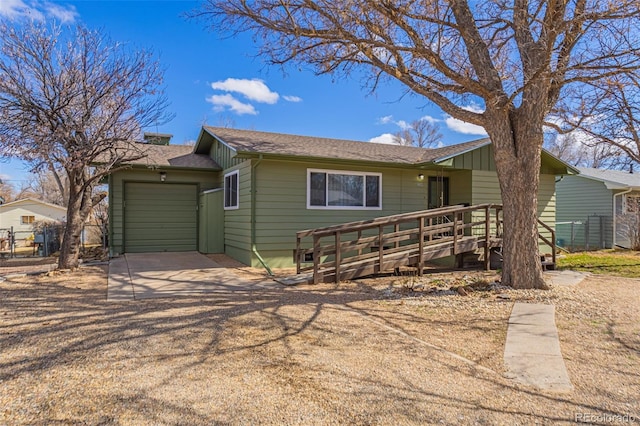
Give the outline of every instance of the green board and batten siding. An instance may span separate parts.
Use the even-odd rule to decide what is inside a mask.
[[[472,204],[478,204],[493,203],[498,204],[502,203],[499,184],[495,170],[492,146],[487,145],[459,155],[453,158],[451,163],[453,168],[471,170],[471,186]],[[549,155],[543,152],[542,159],[538,198],[538,218],[550,227],[555,228],[556,215],[555,175],[562,172],[555,167],[562,166]],[[550,233],[540,225],[539,232],[546,237],[551,238]],[[539,248],[543,251],[550,251],[549,247],[543,244]]]
[[[214,138],[208,136],[211,140],[211,145],[209,155],[218,165],[224,169],[226,173],[231,169],[246,160],[235,157],[237,152],[225,144]]]
[[[476,149],[460,154],[452,158],[450,163],[452,168],[458,169],[489,171],[496,172],[495,163],[493,157],[493,149],[491,145],[486,145]],[[555,158],[545,151],[542,152],[541,174],[553,175],[560,174],[560,170],[565,167],[564,163]]]
[[[114,256],[125,252],[125,222],[127,201],[125,197],[125,187],[127,183],[147,183],[151,184],[148,188],[158,189],[157,185],[166,185],[166,188],[170,188],[171,184],[187,184],[186,188],[195,188],[196,194],[200,191],[211,189],[215,187],[215,182],[221,181],[217,172],[205,171],[201,172],[197,171],[170,169],[163,169],[166,173],[166,179],[164,183],[160,182],[159,170],[152,171],[148,169],[136,169],[132,168],[114,173],[109,177],[110,211],[110,227],[111,231],[110,254]],[[154,220],[154,214],[159,210],[147,212],[150,220]],[[160,211],[160,215],[165,214]],[[134,207],[136,203],[134,199]]]

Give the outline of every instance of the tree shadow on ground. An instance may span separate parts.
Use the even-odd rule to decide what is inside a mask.
[[[548,422],[573,421],[576,412],[618,413],[607,408],[607,401],[600,404],[578,400],[569,395],[556,395],[519,387],[498,374],[481,370],[448,354],[411,339],[413,331],[402,324],[421,323],[426,327],[446,327],[452,323],[422,316],[409,310],[390,314],[379,302],[381,292],[365,284],[309,286],[286,288],[274,283],[246,289],[187,297],[112,303],[106,301],[104,283],[99,280],[92,285],[74,284],[74,276],[54,282],[43,279],[36,283],[8,281],[0,284],[1,309],[0,340],[3,356],[0,362],[0,383],[18,382],[25,375],[46,376],[47,371],[80,364],[91,367],[96,363],[122,365],[133,374],[151,362],[160,368],[152,389],[174,388],[188,376],[202,371],[214,372],[217,365],[224,376],[245,374],[265,388],[274,388],[277,392],[296,395],[296,403],[314,405],[309,400],[311,394],[320,401],[327,413],[334,412],[337,420],[344,416],[357,423],[394,416],[411,423],[424,423],[425,406],[439,406],[444,420],[461,408],[478,410],[484,418],[500,415],[515,419],[540,420]],[[142,410],[154,419],[178,419],[174,423],[209,423],[254,420],[263,408],[255,407],[256,413],[203,414],[188,404],[157,397],[142,386],[136,394],[107,389],[107,400],[127,402],[127,412]],[[362,364],[354,371],[342,366],[341,361],[355,362],[359,352],[374,352],[376,365]],[[496,394],[529,400],[529,410],[512,401],[498,403],[490,397]],[[459,383],[459,388],[470,390],[457,392],[433,382],[434,370],[438,378]],[[481,334],[496,325],[480,320],[464,324]],[[366,408],[352,409],[340,402],[354,399],[365,402]],[[414,375],[396,367],[404,363],[419,365]],[[536,404],[556,406],[556,410],[546,413],[534,408]],[[383,328],[361,317],[371,318],[390,329]],[[191,380],[207,386],[205,378],[198,377]],[[103,417],[108,424],[116,417]]]

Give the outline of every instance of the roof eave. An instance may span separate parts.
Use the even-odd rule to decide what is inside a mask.
[[[640,186],[628,185],[626,185],[614,182],[603,180],[600,182],[604,183],[605,187],[610,190],[625,190],[636,191],[640,191]]]
[[[125,170],[130,168],[137,169],[149,169],[153,170],[162,169],[183,170],[196,171],[211,171],[215,172],[224,170],[220,167],[202,167],[184,166],[162,165],[156,165],[134,164],[129,164]]]
[[[201,145],[205,143],[203,141],[205,133],[210,134],[204,127],[202,127],[196,140],[196,144],[194,146],[192,153],[198,154],[202,154],[202,152],[200,152]],[[207,155],[209,150],[210,146],[208,147],[203,147],[202,151],[206,151]]]
[[[207,133],[206,134],[210,136],[234,152],[238,153],[239,151],[223,140],[223,139],[216,135],[205,127],[203,127],[202,130],[201,135],[203,131]],[[208,153],[208,149],[206,153],[207,155]]]
[[[575,175],[580,174],[580,172],[576,167],[572,166],[561,159],[557,157],[545,149],[543,147],[541,152],[552,158],[554,162],[560,163],[565,169],[565,173],[560,174],[563,175]]]
[[[52,203],[50,203],[30,197],[29,197],[18,200],[15,200],[11,202],[5,203],[0,205],[2,207],[20,203],[28,201],[36,202],[45,205],[55,208],[61,209],[66,211],[68,209],[66,207],[57,205]]]
[[[431,163],[438,164],[475,150],[480,148],[492,144],[489,138],[487,141],[475,146],[466,149],[453,154],[449,154],[449,155],[434,159],[430,161],[421,164],[426,164]]]
[[[309,156],[304,156],[289,154],[281,154],[252,151],[236,151],[236,158],[246,158],[248,159],[261,157],[265,159],[270,159],[296,161],[315,161],[350,164],[355,163],[365,165],[383,165],[389,167],[407,167],[418,168],[422,165],[419,163],[399,162],[379,161],[371,160],[349,159],[331,157]]]
[[[603,183],[607,189],[616,190],[624,190],[633,188],[637,188],[637,187],[623,183],[602,178],[583,173],[579,173],[579,176],[583,178]]]

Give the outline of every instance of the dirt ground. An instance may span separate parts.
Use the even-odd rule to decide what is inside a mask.
[[[275,283],[246,292],[119,303],[106,302],[106,278],[104,267],[87,267],[78,271],[9,279],[0,283],[0,424],[50,425],[55,424],[174,425],[190,424],[467,424],[490,425],[569,424],[584,420],[597,424],[640,423],[640,280],[593,276],[574,287],[555,287],[548,291],[475,290],[464,296],[443,290],[458,283],[492,281],[482,274],[438,274],[423,279],[388,277],[331,285],[285,287]],[[503,355],[508,316],[515,301],[555,304],[561,347],[575,391],[558,395],[518,385],[504,376]],[[251,270],[235,269],[248,279],[263,279]]]

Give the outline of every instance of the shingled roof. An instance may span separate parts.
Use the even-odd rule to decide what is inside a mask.
[[[127,164],[136,165],[190,168],[203,169],[221,170],[221,167],[207,155],[194,153],[192,146],[182,145],[158,145],[143,143],[136,143],[132,146],[131,153],[133,155],[138,152],[144,156],[139,159],[127,162]]]
[[[603,182],[608,188],[613,189],[636,188],[640,188],[640,174],[630,173],[626,171],[614,170],[607,170],[591,168],[578,167],[581,176],[591,179]]]
[[[347,140],[305,136],[286,134],[205,126],[205,130],[216,137],[239,153],[310,157],[341,160],[370,161],[375,162],[416,165],[445,159],[490,143],[488,139],[482,139],[470,142],[433,149],[428,149],[406,146]]]

